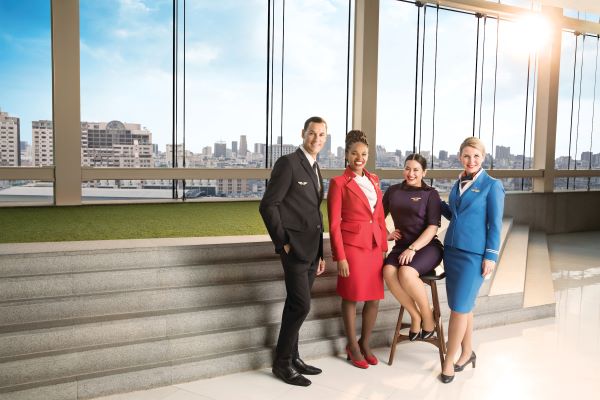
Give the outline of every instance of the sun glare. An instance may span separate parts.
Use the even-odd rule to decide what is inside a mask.
[[[511,30],[512,41],[514,48],[520,51],[532,54],[538,52],[543,51],[550,39],[552,29],[549,20],[541,14],[528,13],[520,17],[515,23],[514,29]]]

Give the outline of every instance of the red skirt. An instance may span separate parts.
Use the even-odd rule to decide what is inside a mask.
[[[348,245],[344,245],[344,249],[349,266],[349,277],[342,277],[338,275],[336,292],[344,299],[351,301],[359,301],[380,300],[384,298],[384,291],[382,271],[383,269],[383,252],[378,245],[371,249],[366,249]]]

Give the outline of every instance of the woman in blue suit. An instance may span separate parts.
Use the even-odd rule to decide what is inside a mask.
[[[464,168],[452,189],[448,203],[442,202],[442,214],[451,221],[444,239],[444,265],[446,273],[446,287],[449,306],[451,310],[448,332],[447,353],[440,378],[443,383],[450,383],[454,378],[455,372],[462,371],[466,365],[471,364],[475,368],[476,356],[472,347],[473,313],[475,300],[484,278],[492,273],[498,260],[504,203],[504,190],[501,182],[489,176],[482,168],[485,155],[485,149],[483,143],[475,137],[469,137],[460,145],[460,160]],[[460,345],[461,353],[455,365],[454,360]]]

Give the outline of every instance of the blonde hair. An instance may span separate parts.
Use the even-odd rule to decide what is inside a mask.
[[[480,151],[484,157],[486,155],[484,143],[479,139],[475,137],[467,137],[462,143],[460,147],[460,154],[462,154],[463,149],[466,147],[471,147],[476,149]]]

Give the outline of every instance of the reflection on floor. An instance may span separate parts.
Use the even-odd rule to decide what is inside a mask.
[[[325,370],[322,375],[311,377],[313,383],[309,388],[290,387],[273,378],[268,369],[237,374],[145,391],[107,397],[102,400],[129,400],[274,399],[370,399],[374,400],[441,399],[547,399],[598,398],[600,391],[598,375],[600,368],[600,257],[600,232],[548,236],[548,240],[557,300],[556,318],[534,321],[475,331],[477,369],[468,368],[459,374],[453,383],[445,385],[438,381],[439,361],[435,347],[422,343],[404,343],[398,346],[394,366],[387,366],[388,348],[377,349],[376,354],[383,362],[366,370],[355,369],[341,357],[329,357],[309,361]]]

